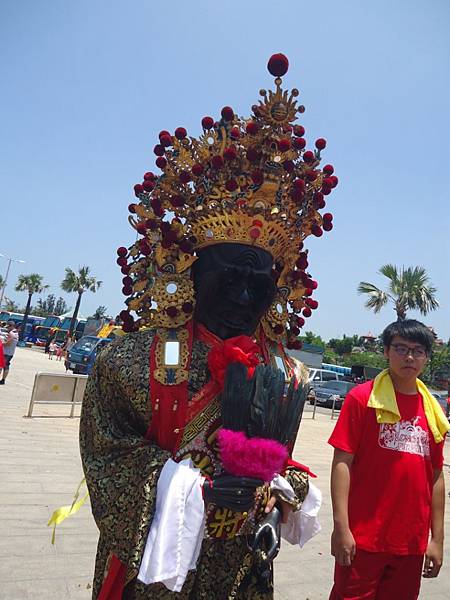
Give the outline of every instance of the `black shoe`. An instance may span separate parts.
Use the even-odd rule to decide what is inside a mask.
[[[0,380],[0,385],[4,385],[5,384],[5,380],[1,379],[3,380]]]

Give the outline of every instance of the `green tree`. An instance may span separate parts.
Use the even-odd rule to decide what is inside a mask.
[[[339,355],[330,348],[327,346],[324,353],[323,357],[323,361],[324,363],[333,364],[338,364],[338,363],[340,359]]]
[[[100,319],[105,317],[108,318],[107,314],[106,316],[107,310],[106,306],[102,305],[99,305],[92,316],[96,319]]]
[[[366,282],[360,282],[357,289],[359,294],[364,294],[368,296],[365,306],[377,313],[390,301],[394,304],[398,320],[404,320],[408,309],[418,309],[423,316],[438,308],[439,304],[435,296],[437,290],[431,284],[424,268],[419,266],[398,269],[394,265],[386,264],[381,267],[379,272],[389,280],[387,291],[383,291],[373,284]]]
[[[50,286],[43,283],[43,277],[37,273],[33,273],[28,275],[19,275],[15,290],[19,292],[24,291],[28,294],[22,325],[20,331],[20,340],[24,340],[26,324],[31,310],[31,303],[33,294],[42,292]]]
[[[447,346],[441,346],[434,343],[430,356],[423,374],[423,379],[431,384],[437,379],[446,379],[450,377],[450,348]]]
[[[4,299],[3,308],[5,311],[12,312],[19,312],[20,310],[19,306],[14,300],[10,299],[5,296]]]
[[[57,316],[61,315],[69,311],[66,301],[62,297],[56,298],[55,294],[49,294],[45,299],[39,298],[33,311],[36,316],[40,316],[45,317],[49,315],[53,315]]]
[[[359,345],[359,335],[347,336],[344,333],[342,339],[338,339],[334,338],[329,340],[328,345],[331,348],[340,356],[351,353],[352,348]]]
[[[82,295],[87,291],[96,292],[102,284],[102,281],[97,280],[94,276],[90,275],[90,267],[86,266],[79,267],[78,273],[67,267],[65,270],[66,274],[65,277],[61,283],[61,288],[68,293],[76,292],[78,294],[74,311],[70,325],[68,336],[71,337],[75,328],[75,324],[81,303]]]
[[[375,367],[383,369],[387,367],[387,361],[383,353],[367,352],[359,352],[352,354],[347,354],[342,360],[343,365],[350,367],[354,365],[368,366]]]
[[[66,302],[62,297],[58,297],[58,298],[55,303],[54,310],[54,315],[58,316],[62,315],[66,313],[70,310]]]
[[[305,343],[316,345],[320,346],[325,347],[325,343],[323,339],[318,335],[317,335],[310,331],[306,331],[302,337],[302,341]]]

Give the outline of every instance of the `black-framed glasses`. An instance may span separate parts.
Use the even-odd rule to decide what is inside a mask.
[[[408,356],[410,354],[415,358],[426,358],[427,354],[426,350],[422,347],[412,347],[402,344],[392,344],[391,346],[398,355],[404,357]]]

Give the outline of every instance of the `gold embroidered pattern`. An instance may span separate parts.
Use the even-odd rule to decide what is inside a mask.
[[[215,418],[219,417],[220,411],[220,405],[218,399],[216,398],[209,403],[201,413],[195,417],[193,421],[189,423],[185,429],[181,445],[183,447],[193,440],[196,436],[205,431],[207,424]]]
[[[230,539],[236,536],[237,532],[244,521],[246,517],[241,513],[237,513],[225,508],[217,508],[214,514],[214,517],[212,521],[208,523],[209,534],[213,537]]]

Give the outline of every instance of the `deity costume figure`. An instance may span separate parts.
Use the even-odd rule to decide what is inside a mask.
[[[268,517],[264,509],[274,497],[287,512],[281,532],[288,541],[301,544],[317,531],[318,491],[309,480],[310,470],[292,459],[308,372],[284,350],[300,348],[299,330],[318,303],[311,297],[317,285],[308,272],[308,255],[302,244],[309,234],[319,236],[332,228],[332,215],[319,212],[337,181],[331,165],[318,168],[325,139],[316,140],[316,150],[305,150],[304,127],[292,124],[304,108],[296,105],[297,89],[289,94],[281,89],[281,77],[288,71],[288,59],[279,53],[269,60],[268,69],[275,78],[276,91],[261,91],[262,98],[249,119],[238,118],[230,107],[223,108],[218,122],[207,116],[202,119],[203,134],[197,139],[188,136],[185,128],[161,132],[155,150],[160,176],[147,172],[142,183],[135,186],[136,203],[130,204],[130,222],[140,236],[132,246],[117,249],[127,309],[120,313],[126,335],[110,344],[100,353],[87,384],[80,425],[80,449],[94,517],[100,531],[93,588],[94,600],[212,600],[269,600],[273,598],[272,562],[269,555],[259,564],[255,548],[255,531]],[[224,427],[226,402],[234,403],[234,413],[243,427]],[[255,423],[268,430],[279,434],[255,434]],[[285,381],[293,379],[286,394]]]

